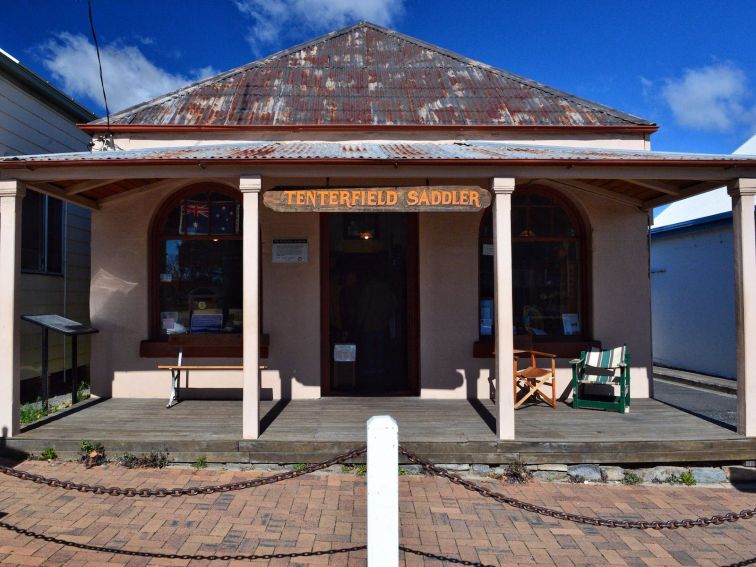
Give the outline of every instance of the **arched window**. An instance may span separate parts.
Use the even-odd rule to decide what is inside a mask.
[[[556,192],[540,187],[517,189],[512,196],[512,278],[514,334],[525,334],[553,339],[569,336],[575,338],[587,338],[587,300],[585,296],[587,244],[585,227],[574,208]],[[494,296],[493,229],[492,213],[489,209],[482,218],[479,237],[479,271],[480,341],[492,341],[495,333],[493,300]]]
[[[152,265],[151,284],[152,292],[151,323],[153,339],[173,334],[196,333],[242,333],[242,209],[238,192],[220,185],[210,184],[194,185],[176,193],[162,206],[155,219],[152,230]]]

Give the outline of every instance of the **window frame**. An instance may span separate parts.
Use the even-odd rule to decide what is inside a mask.
[[[206,241],[218,239],[243,241],[243,233],[236,235],[220,235],[216,234],[198,235],[167,235],[163,233],[166,221],[174,209],[179,206],[182,200],[198,193],[219,193],[227,196],[240,205],[240,212],[243,216],[242,193],[225,185],[212,183],[194,183],[175,192],[165,199],[152,220],[149,236],[149,246],[150,254],[148,276],[149,280],[149,341],[167,342],[167,336],[161,333],[159,276],[161,271],[162,247],[163,242],[167,240],[202,240]],[[213,336],[208,336],[208,343],[214,342]]]
[[[23,263],[24,253],[24,230],[25,226],[24,221],[24,203],[28,203],[25,196],[22,205],[21,258],[21,274],[27,274],[63,277],[65,270],[65,258],[66,252],[65,239],[66,203],[47,194],[29,189],[29,193],[36,193],[42,200],[42,220],[35,229],[40,235],[41,246],[37,253],[37,268],[25,267]],[[50,199],[57,201],[60,207],[58,236],[59,246],[59,270],[49,270],[50,262]]]
[[[590,341],[592,336],[592,321],[590,316],[592,312],[591,298],[592,280],[590,234],[586,220],[571,201],[559,191],[539,184],[516,188],[512,195],[512,213],[514,209],[514,199],[525,194],[540,196],[548,199],[563,208],[571,221],[576,232],[575,237],[568,238],[560,237],[544,237],[536,238],[511,236],[512,248],[519,242],[532,242],[536,241],[549,242],[576,240],[579,257],[579,274],[580,282],[578,287],[581,301],[579,312],[581,324],[581,333],[577,335],[560,335],[532,336],[535,343],[570,343]],[[480,335],[481,295],[481,265],[482,245],[487,241],[483,237],[483,230],[487,223],[493,223],[493,212],[491,206],[484,213],[479,224],[477,253],[478,271],[478,336],[476,345],[491,345],[495,344],[496,330],[494,320],[494,330],[491,335]],[[510,231],[512,225],[510,220]]]

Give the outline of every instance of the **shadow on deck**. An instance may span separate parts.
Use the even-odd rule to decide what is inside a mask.
[[[391,415],[399,422],[400,442],[410,449],[439,463],[506,463],[518,458],[529,463],[693,463],[756,460],[756,439],[742,438],[730,429],[655,400],[634,399],[630,414],[622,414],[591,410],[576,410],[561,403],[554,409],[544,406],[528,406],[516,412],[516,440],[498,442],[495,435],[494,405],[488,400],[431,400],[405,397],[401,398],[327,398],[281,402],[261,402],[263,432],[259,440],[242,440],[242,406],[240,401],[213,401],[187,400],[168,410],[159,399],[109,399],[35,428],[6,441],[8,448],[37,452],[53,446],[60,455],[77,451],[82,439],[102,442],[112,457],[124,452],[168,451],[175,461],[191,461],[201,454],[216,462],[290,463],[319,461],[365,443],[365,421],[372,415]]]

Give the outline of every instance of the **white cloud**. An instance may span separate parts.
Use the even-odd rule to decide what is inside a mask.
[[[149,61],[138,47],[114,43],[100,47],[103,74],[110,110],[114,112],[179,88],[187,84],[217,73],[212,67],[205,67],[191,71],[186,75],[170,73]],[[86,97],[98,103],[104,108],[95,48],[88,38],[80,34],[61,33],[53,40],[42,46],[43,64],[52,74],[55,79],[62,82],[63,90],[74,97]]]
[[[661,96],[671,109],[676,120],[683,126],[693,129],[708,131],[729,131],[743,125],[756,126],[756,105],[748,86],[747,76],[739,67],[729,63],[720,63],[713,65],[685,70],[681,77],[665,80],[661,92]]]
[[[327,32],[361,20],[367,20],[380,25],[391,25],[403,12],[403,0],[235,0],[235,4],[241,12],[252,20],[247,39],[254,53],[260,56],[266,49],[282,47],[282,40],[304,39],[307,34]]]

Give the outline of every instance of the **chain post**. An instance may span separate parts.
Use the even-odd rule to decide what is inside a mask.
[[[399,515],[398,492],[398,425],[391,416],[373,416],[367,422],[367,493],[368,497],[367,516],[368,567],[399,567]]]

